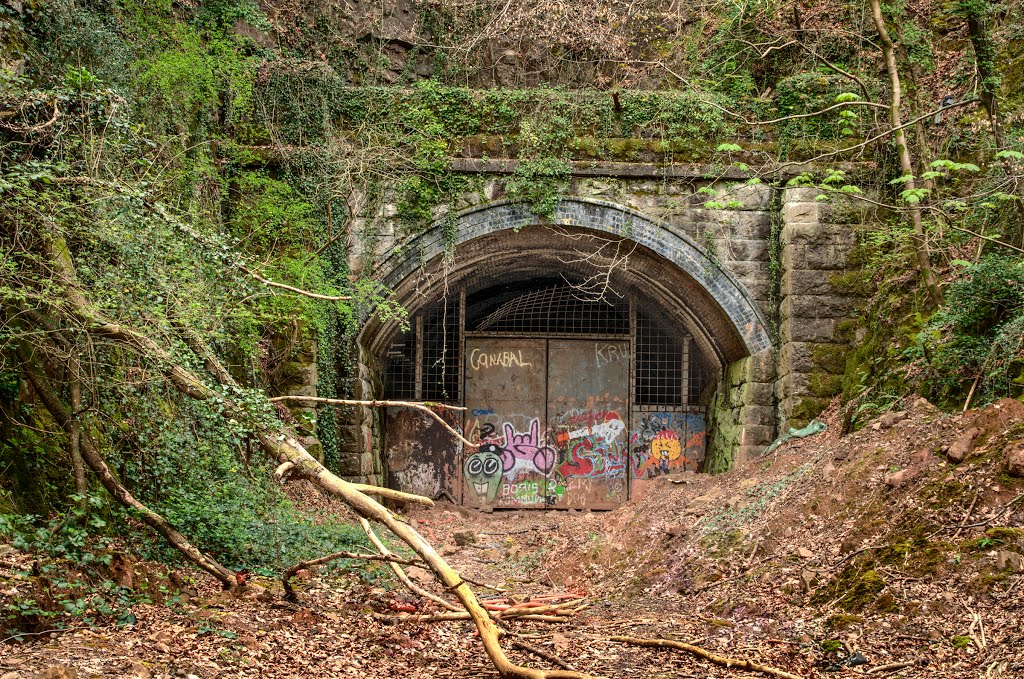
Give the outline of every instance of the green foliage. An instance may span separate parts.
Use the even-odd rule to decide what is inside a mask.
[[[559,195],[563,192],[565,184],[572,170],[567,161],[548,157],[547,159],[527,160],[518,163],[515,171],[506,188],[509,196],[528,202],[536,215],[543,217],[550,217],[556,208]]]
[[[947,305],[934,316],[920,339],[931,357],[929,365],[932,395],[942,402],[959,401],[976,378],[979,382],[976,397],[978,402],[985,402],[1005,395],[1019,395],[1024,389],[1024,267],[1020,259],[998,255],[987,255],[976,264],[962,267],[963,275],[948,288]]]
[[[115,558],[114,543],[108,538],[97,534],[108,526],[98,513],[108,501],[100,496],[73,499],[84,504],[48,518],[24,514],[0,514],[0,541],[35,557],[33,567],[18,573],[21,584],[0,602],[0,631],[14,635],[46,628],[62,628],[70,624],[94,624],[106,622],[129,622],[134,619],[128,608],[138,602],[150,602],[149,593],[141,587],[133,591],[111,581],[111,567]]]

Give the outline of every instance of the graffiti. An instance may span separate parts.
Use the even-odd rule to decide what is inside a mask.
[[[676,471],[698,470],[703,460],[705,452],[705,427],[703,417],[698,413],[647,413],[630,436],[630,455],[634,478],[650,478]]]
[[[493,409],[487,408],[475,408],[471,410],[471,416],[480,416],[493,415],[494,413]]]
[[[600,367],[619,361],[628,359],[630,354],[628,344],[620,344],[618,345],[609,343],[603,345],[599,344],[595,344],[595,351],[596,367]]]
[[[539,504],[545,502],[545,497],[543,493],[543,483],[535,481],[528,481],[519,483],[502,485],[502,496],[514,498],[518,504]]]
[[[474,490],[479,497],[486,498],[486,502],[493,502],[497,495],[502,476],[502,460],[499,454],[500,448],[492,444],[483,444],[477,452],[467,457],[464,467],[465,476],[468,487]]]
[[[610,419],[621,419],[617,411],[601,410],[579,410],[566,413],[561,418],[566,425],[576,425],[583,424],[589,426],[602,423]]]
[[[558,472],[565,477],[588,478],[618,475],[624,473],[627,463],[622,435],[626,430],[626,425],[615,411],[584,411],[565,415],[565,419],[572,424],[586,424],[586,426],[568,431],[561,431],[556,434],[556,441],[560,450]]]
[[[555,450],[541,444],[538,418],[534,418],[531,422],[529,433],[516,433],[511,423],[504,423],[505,439],[503,458],[505,475],[514,478],[520,470],[537,471],[543,474],[549,473],[555,464],[556,456]]]
[[[502,367],[506,368],[513,367],[531,367],[532,363],[524,360],[522,350],[514,351],[509,351],[485,352],[475,347],[470,354],[469,360],[469,364],[472,370],[477,371],[482,368],[497,367]]]
[[[611,412],[604,423],[594,426],[589,426],[585,428],[577,429],[568,433],[568,440],[580,438],[587,436],[593,436],[600,437],[607,441],[613,440],[626,430],[626,424],[618,417],[617,413]]]

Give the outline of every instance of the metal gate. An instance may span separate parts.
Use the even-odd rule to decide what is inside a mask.
[[[467,410],[466,431],[469,439],[480,443],[479,449],[465,456],[463,466],[463,503],[472,507],[570,507],[604,509],[623,503],[627,497],[630,349],[628,341],[471,338],[466,340],[465,403]]]

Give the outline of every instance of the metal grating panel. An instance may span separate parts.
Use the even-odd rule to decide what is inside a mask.
[[[440,302],[423,313],[422,350],[422,390],[420,398],[424,400],[446,402],[457,402],[459,398],[459,362],[460,330],[459,303],[458,298]]]
[[[386,399],[405,400],[416,399],[416,348],[415,335],[412,331],[399,334],[391,344],[385,357],[385,366],[384,395]]]
[[[616,302],[585,300],[572,285],[562,284],[527,291],[503,302],[495,308],[485,310],[482,318],[467,326],[467,330],[500,333],[517,333],[626,335],[629,331],[629,316],[628,305],[624,300]]]
[[[710,399],[709,388],[712,382],[712,369],[703,354],[697,347],[694,341],[689,342],[687,378],[688,394],[687,406],[705,406]]]
[[[637,405],[683,406],[684,363],[683,338],[679,333],[671,333],[659,323],[649,316],[638,311],[636,315],[635,381],[634,400]]]

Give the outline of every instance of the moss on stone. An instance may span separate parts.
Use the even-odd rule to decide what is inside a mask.
[[[827,398],[842,393],[843,387],[843,376],[834,374],[818,370],[814,370],[808,376],[808,390],[814,396],[820,398]]]
[[[854,296],[865,296],[870,295],[873,291],[873,286],[871,272],[860,268],[857,268],[846,271],[836,272],[829,275],[827,279],[829,284],[836,293]]]
[[[825,622],[825,627],[831,630],[836,631],[844,630],[855,625],[859,625],[864,623],[864,619],[862,616],[850,614],[836,614],[829,617]]]
[[[829,405],[829,399],[809,397],[805,397],[794,404],[790,417],[790,426],[798,428],[804,426],[824,410]]]
[[[838,344],[818,344],[813,347],[811,351],[812,362],[815,367],[832,374],[837,375],[843,375],[845,371],[846,361],[847,355],[849,350],[846,346]]]
[[[834,601],[838,607],[850,613],[857,613],[865,610],[876,602],[887,585],[886,581],[874,570],[862,570],[859,566],[851,565],[842,571],[836,579],[826,586],[818,590],[812,599],[812,603],[821,604]]]

